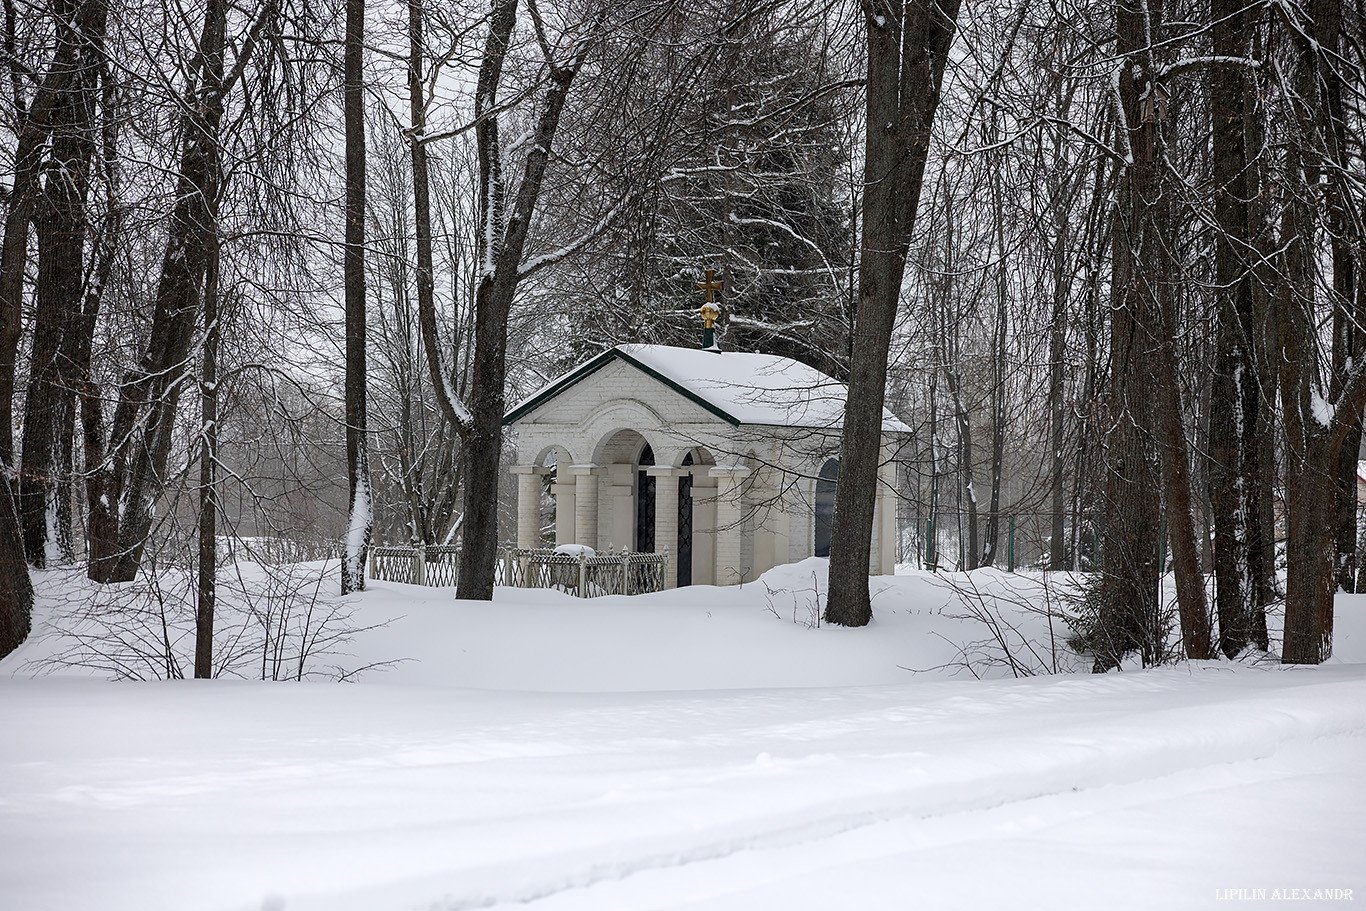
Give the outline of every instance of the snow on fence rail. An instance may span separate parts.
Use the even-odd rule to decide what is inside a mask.
[[[566,553],[547,548],[531,549],[505,548],[500,552],[495,568],[495,584],[522,588],[553,588],[582,597],[616,594],[632,595],[663,589],[667,554],[624,552],[614,554]],[[369,574],[372,579],[428,586],[455,586],[459,570],[460,548],[456,546],[418,546],[374,546],[370,549]]]

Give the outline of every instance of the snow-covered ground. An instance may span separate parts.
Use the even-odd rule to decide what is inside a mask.
[[[62,649],[41,630],[69,624],[74,585],[48,573],[37,638],[0,664],[0,909],[336,911],[399,909],[753,909],[1205,908],[1260,895],[1366,900],[1366,595],[1339,597],[1335,661],[1319,669],[1211,662],[1145,672],[1015,677],[996,636],[1027,670],[1081,668],[1046,609],[1058,586],[990,571],[944,579],[915,573],[876,581],[875,622],[864,630],[813,628],[815,587],[824,585],[819,561],[807,561],[740,589],[697,588],[651,596],[578,600],[557,593],[499,590],[493,605],[453,602],[451,592],[380,583],[344,601],[358,627],[393,619],[354,638],[343,666],[409,658],[347,684],[232,681],[109,683],[73,667],[34,677],[35,662]]]

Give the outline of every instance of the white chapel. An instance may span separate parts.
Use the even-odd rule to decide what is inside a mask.
[[[665,586],[747,583],[772,566],[829,553],[840,432],[847,386],[800,362],[772,355],[625,343],[607,350],[545,386],[507,413],[504,424],[516,430],[518,458],[511,470],[518,478],[517,547],[542,547],[542,496],[547,474],[553,482],[555,544],[667,554]],[[892,574],[895,554],[896,453],[908,427],[885,410],[870,574]]]

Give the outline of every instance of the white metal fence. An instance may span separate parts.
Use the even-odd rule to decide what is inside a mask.
[[[500,552],[495,569],[495,585],[530,588],[553,588],[581,597],[617,594],[631,595],[662,590],[664,585],[667,554],[624,552],[607,554],[563,553],[549,548],[537,549],[505,548]],[[373,546],[370,550],[369,575],[372,579],[436,587],[454,587],[459,573],[460,548],[456,546],[418,546]]]

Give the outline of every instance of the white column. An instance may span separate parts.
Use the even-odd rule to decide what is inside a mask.
[[[753,512],[751,528],[751,557],[749,569],[749,578],[755,578],[775,565],[776,537],[775,501],[777,492],[773,487],[759,486],[757,477],[750,489],[750,508]]]
[[[655,553],[668,553],[665,568],[665,588],[677,587],[678,515],[678,478],[675,470],[668,467],[651,467],[646,469],[648,475],[655,479]]]
[[[880,478],[876,481],[874,511],[871,534],[869,557],[869,575],[875,575],[880,574],[882,543],[882,527],[883,499],[881,495],[881,483]]]
[[[595,473],[597,466],[590,464],[569,466],[569,473],[575,480],[575,543],[598,549],[598,478]]]
[[[803,476],[795,480],[792,491],[793,505],[790,514],[790,525],[789,562],[797,562],[812,556],[814,552],[815,477]]]
[[[517,547],[524,549],[540,547],[540,505],[542,469],[536,466],[519,465],[510,467],[510,472],[517,477],[518,492],[517,509]]]
[[[576,486],[573,478],[569,477],[566,469],[564,474],[557,473],[556,482],[552,488],[555,499],[555,544],[559,545],[576,543],[575,530],[576,500]]]
[[[744,480],[749,473],[749,469],[739,466],[720,466],[709,468],[708,473],[717,480],[715,550],[715,585],[733,585],[743,581],[747,567],[741,566],[743,504],[742,500]]]
[[[896,542],[896,517],[898,498],[895,485],[896,479],[896,463],[888,463],[884,468],[885,476],[881,478],[879,489],[879,504],[881,511],[881,533],[880,538],[882,546],[880,563],[876,574],[895,574]]]
[[[702,467],[692,467],[693,479],[692,495],[693,505],[693,520],[692,583],[698,585],[715,584],[715,551],[716,535],[715,508],[716,480],[707,476],[707,469]]]
[[[771,530],[773,543],[771,554],[771,567],[790,562],[790,532],[789,497],[783,489],[775,489],[770,506],[769,526]]]

